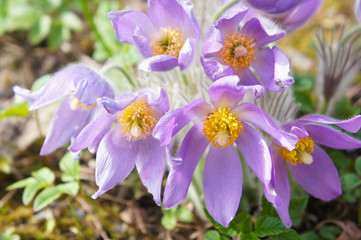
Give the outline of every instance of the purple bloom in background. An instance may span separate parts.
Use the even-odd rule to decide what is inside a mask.
[[[359,23],[360,21],[361,23],[361,1],[359,0],[355,0],[354,12],[355,16]]]
[[[347,149],[356,149],[361,147],[361,141],[353,138],[348,135],[325,125],[334,124],[349,132],[355,133],[361,128],[361,116],[355,117],[349,120],[341,121],[322,116],[313,115],[304,117],[294,122],[284,126],[284,129],[298,136],[299,140],[294,150],[290,151],[274,143],[270,145],[270,149],[273,160],[273,171],[272,184],[277,195],[271,194],[265,189],[265,195],[268,200],[274,204],[275,208],[283,222],[289,228],[292,224],[288,211],[290,199],[290,187],[288,179],[287,165],[293,176],[302,187],[306,191],[313,196],[322,200],[328,201],[340,195],[342,191],[339,176],[337,170],[332,161],[324,150],[314,143],[320,144],[331,148],[344,150]]]
[[[120,42],[124,42],[136,46],[139,50],[145,59],[139,64],[139,69],[146,72],[155,71],[167,71],[179,65],[182,71],[190,64],[193,58],[195,50],[195,46],[199,39],[200,35],[200,30],[197,22],[192,13],[193,5],[186,1],[181,0],[179,4],[176,0],[148,0],[148,10],[149,16],[142,12],[138,11],[115,11],[108,13],[108,17],[111,21],[117,38]]]
[[[290,68],[288,59],[285,54],[276,47],[268,48],[266,45],[275,41],[284,36],[284,32],[280,32],[279,29],[265,21],[261,22],[258,18],[252,18],[245,22],[242,28],[238,31],[240,23],[246,14],[248,10],[244,8],[233,8],[224,16],[219,19],[211,28],[203,47],[203,52],[204,58],[201,58],[202,64],[208,77],[215,81],[220,78],[229,75],[237,75],[244,86],[253,88],[255,97],[261,97],[267,88],[272,91],[281,91],[284,87],[292,84],[293,80],[289,75]]]
[[[84,65],[79,64],[69,65],[69,66],[54,74],[54,75],[44,87],[32,93],[28,90],[15,86],[13,90],[18,95],[22,96],[28,101],[32,103],[29,110],[36,110],[64,98],[52,120],[47,134],[39,155],[46,155],[51,153],[58,148],[62,147],[75,137],[88,122],[97,106],[96,99],[103,96],[113,97],[113,91],[108,83],[92,70]]]
[[[101,98],[100,101],[106,110],[102,112],[89,123],[80,133],[69,148],[70,151],[77,152],[83,149],[88,148],[92,153],[96,152],[96,183],[99,188],[92,198],[96,198],[111,189],[126,178],[131,172],[135,165],[139,173],[140,178],[143,184],[153,196],[155,202],[159,205],[161,201],[160,196],[163,176],[165,168],[166,160],[164,147],[161,146],[159,141],[152,136],[153,129],[158,121],[169,109],[169,104],[168,97],[164,89],[162,89],[159,97],[147,92],[141,92],[121,96],[114,101],[108,98]]]
[[[269,14],[278,14],[286,12],[297,6],[301,3],[305,2],[310,0],[272,0],[268,1],[260,0],[247,0],[244,2],[246,2],[254,8]]]
[[[214,108],[201,99],[195,100],[183,107],[166,114],[158,123],[153,134],[159,140],[163,146],[170,144],[174,135],[193,120],[198,120],[187,133],[182,143],[177,156],[177,162],[172,160],[173,164],[166,185],[164,195],[163,204],[166,209],[172,208],[182,202],[186,197],[193,173],[204,151],[211,144],[206,160],[203,175],[203,183],[206,206],[211,216],[218,222],[224,226],[228,225],[235,215],[238,207],[242,192],[242,167],[236,148],[232,145],[235,143],[253,171],[266,187],[270,184],[271,170],[271,157],[266,143],[259,132],[249,124],[258,127],[275,138],[278,143],[292,150],[297,140],[294,136],[286,133],[278,128],[270,117],[265,114],[260,108],[250,103],[239,103],[246,90],[238,85],[239,81],[237,76],[228,76],[217,81],[210,87],[209,93]]]

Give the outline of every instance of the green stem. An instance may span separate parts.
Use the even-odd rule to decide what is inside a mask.
[[[355,27],[348,32],[341,40],[340,45],[342,46],[346,44],[351,38],[360,33],[361,33],[361,26],[357,26]]]
[[[78,218],[77,218],[74,210],[71,203],[68,198],[66,200],[68,204],[70,211],[71,214],[74,220],[77,230],[78,230],[77,235],[78,239],[82,240],[83,238],[83,236],[81,230],[81,226],[79,221]]]
[[[124,76],[127,80],[130,85],[134,88],[136,88],[136,86],[134,82],[130,76],[124,68],[120,65],[116,63],[111,63],[113,64],[109,64],[103,67],[102,72],[104,74],[108,71],[109,71],[113,69],[118,69]]]
[[[92,31],[94,34],[96,38],[102,45],[104,49],[108,54],[110,56],[112,55],[112,51],[111,50],[107,45],[99,32],[96,27],[91,13],[89,10],[88,5],[86,0],[80,0],[81,6],[82,4],[83,13],[90,26]]]
[[[213,23],[214,23],[220,18],[222,14],[230,8],[232,7],[240,1],[238,0],[234,0],[224,5],[216,14],[213,19]]]

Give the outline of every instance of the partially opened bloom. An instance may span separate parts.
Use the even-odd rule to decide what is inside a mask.
[[[282,1],[276,0],[267,1],[261,0],[245,0],[245,2],[246,2],[254,8],[255,8],[269,14],[278,14],[286,12],[299,5],[300,3],[308,1],[309,0],[280,0]]]
[[[217,81],[210,87],[209,92],[213,107],[201,99],[195,100],[183,107],[170,112],[161,118],[154,131],[153,135],[161,141],[162,145],[169,145],[174,135],[193,120],[199,120],[190,128],[181,145],[176,159],[181,160],[172,166],[168,178],[165,189],[163,203],[164,207],[168,209],[177,205],[185,199],[195,169],[201,157],[207,146],[211,145],[206,160],[203,175],[203,183],[206,206],[211,216],[223,226],[227,226],[236,213],[242,193],[242,167],[234,143],[235,143],[253,171],[265,186],[269,185],[272,166],[269,151],[266,143],[259,132],[250,125],[251,124],[261,129],[275,138],[277,142],[288,149],[292,150],[297,138],[279,129],[270,117],[255,105],[248,103],[238,104],[245,92],[244,88],[240,87],[238,77],[234,76],[228,76]]]
[[[361,115],[348,120],[342,121],[335,120],[327,117],[314,115],[305,117],[284,126],[284,129],[296,135],[299,139],[294,150],[290,151],[274,143],[270,145],[270,150],[272,155],[274,171],[272,175],[272,184],[277,195],[271,194],[266,190],[264,191],[267,199],[273,203],[280,217],[286,226],[290,227],[292,224],[288,211],[290,199],[290,187],[288,179],[287,165],[293,176],[302,187],[306,191],[313,196],[322,200],[328,201],[340,195],[342,191],[339,176],[337,170],[332,161],[324,150],[315,143],[317,143],[331,148],[344,150],[347,149],[356,149],[361,147],[361,141],[353,138],[348,135],[328,126],[329,124],[333,124],[349,132],[355,133],[361,128]]]
[[[111,189],[126,178],[131,172],[135,165],[139,173],[140,178],[143,184],[153,196],[156,203],[160,206],[160,195],[163,175],[165,168],[165,152],[159,141],[152,136],[152,132],[160,117],[169,110],[169,105],[167,93],[162,89],[159,97],[150,92],[138,92],[134,94],[126,94],[116,99],[115,101],[108,98],[103,98],[99,100],[103,105],[106,110],[101,113],[96,117],[87,125],[73,142],[69,150],[75,152],[88,148],[92,152],[96,152],[96,183],[99,188],[92,198],[96,198]]]
[[[40,155],[46,155],[51,153],[58,148],[62,147],[75,137],[88,122],[97,106],[96,99],[103,96],[113,97],[113,91],[108,83],[95,72],[86,66],[79,64],[70,65],[55,74],[44,87],[32,93],[28,89],[23,89],[17,86],[14,87],[14,92],[32,103],[29,109],[34,110],[41,108],[62,99],[63,100],[54,116],[40,152]]]
[[[178,66],[183,70],[190,64],[194,56],[195,46],[198,41],[200,36],[200,32],[198,24],[192,13],[193,5],[186,1],[181,0],[179,4],[176,0],[148,0],[148,10],[149,16],[142,12],[136,11],[114,11],[109,13],[107,17],[111,20],[117,39],[121,42],[123,42],[137,46],[137,47],[145,59],[139,64],[139,69],[146,72],[155,71],[165,71]]]
[[[243,26],[238,30],[241,22],[248,10],[245,8],[233,8],[226,15],[222,17],[213,25],[203,46],[203,52],[204,58],[201,58],[202,64],[208,77],[215,81],[220,78],[229,75],[237,75],[244,86],[251,86],[255,91],[255,97],[259,97],[268,89],[272,91],[281,91],[284,87],[292,84],[293,80],[289,75],[290,68],[288,59],[285,54],[276,47],[267,47],[268,44],[276,41],[284,36],[284,32],[280,31],[276,26],[264,20],[262,21],[256,18],[252,18],[245,22]]]
[[[359,0],[355,0],[354,12],[355,16],[359,23],[360,21],[361,23],[361,1]]]

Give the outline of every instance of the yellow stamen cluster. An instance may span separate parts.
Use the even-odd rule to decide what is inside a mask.
[[[288,162],[286,163],[290,163],[294,165],[295,165],[299,163],[311,164],[313,160],[311,154],[314,150],[314,146],[315,144],[313,140],[308,136],[309,137],[299,139],[299,140],[294,150],[290,151],[285,148],[281,147],[279,151],[280,156]]]
[[[92,105],[88,105],[84,103],[83,103],[78,99],[76,97],[72,96],[72,100],[70,104],[71,109],[74,110],[80,110],[78,109],[85,110],[90,110],[92,109],[97,105],[95,101]]]
[[[241,132],[243,127],[236,114],[230,112],[230,109],[218,108],[213,110],[209,116],[207,116],[204,122],[203,127],[203,131],[208,140],[212,143],[214,147],[219,147],[223,149],[232,144],[238,137]]]
[[[184,43],[184,39],[182,33],[181,33],[176,29],[174,30],[170,28],[161,28],[159,32],[151,36],[151,46],[152,56],[158,55],[162,55],[163,54],[173,56],[177,58],[179,57],[179,53]]]
[[[241,72],[244,68],[248,68],[255,57],[256,46],[252,38],[248,37],[244,34],[237,33],[235,34],[229,34],[224,37],[224,43],[222,48],[219,53],[218,57],[223,60],[224,64],[231,67]]]
[[[126,137],[130,140],[137,140],[145,138],[149,135],[151,135],[152,131],[156,124],[157,120],[155,117],[152,107],[145,101],[141,100],[137,100],[131,104],[118,114],[118,118],[117,119],[124,137]]]

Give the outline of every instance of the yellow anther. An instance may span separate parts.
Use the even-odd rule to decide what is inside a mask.
[[[222,48],[219,53],[218,57],[222,60],[224,64],[231,67],[236,70],[241,71],[245,68],[250,67],[251,63],[255,58],[255,54],[256,46],[252,38],[248,37],[244,34],[237,33],[235,34],[229,34],[224,37],[224,43]]]
[[[294,150],[290,151],[285,148],[281,147],[279,151],[280,156],[288,162],[286,163],[290,163],[294,165],[295,165],[299,163],[310,164],[314,161],[311,154],[314,150],[314,146],[315,144],[313,140],[308,136],[309,137],[299,139],[299,140]]]
[[[152,107],[145,101],[141,100],[137,100],[131,104],[118,114],[118,118],[117,119],[119,123],[123,136],[128,138],[128,140],[137,140],[145,138],[149,135],[151,135],[154,128],[156,124],[157,120],[155,117]]]
[[[74,96],[72,96],[72,101],[70,103],[70,108],[73,110],[90,110],[92,109],[97,105],[95,101],[92,105],[88,105],[84,103],[83,103],[78,99]]]
[[[176,29],[166,28],[161,28],[159,32],[151,36],[151,44],[152,56],[158,55],[162,55],[163,54],[173,56],[177,58],[179,57],[179,53],[182,48],[184,43],[184,39],[182,34]]]
[[[203,127],[203,131],[208,140],[212,143],[214,147],[219,147],[223,149],[232,144],[238,137],[241,132],[243,127],[236,114],[230,112],[230,109],[218,108],[213,110],[209,116],[207,116],[204,122]]]

